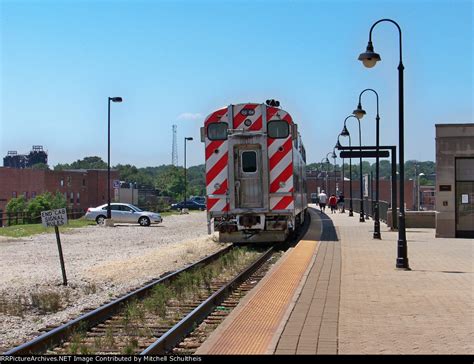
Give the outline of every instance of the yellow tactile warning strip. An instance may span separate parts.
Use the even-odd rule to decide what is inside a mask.
[[[219,332],[219,336],[209,345],[205,345],[196,353],[203,354],[265,354],[267,349],[275,334],[300,282],[313,258],[317,245],[316,241],[308,240],[302,240],[298,244],[270,274],[269,279],[261,282],[261,286],[246,304],[223,330]]]

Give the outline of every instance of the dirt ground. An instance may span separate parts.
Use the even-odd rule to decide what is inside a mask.
[[[63,287],[57,246],[54,234],[42,234],[24,238],[1,238],[0,243],[0,353],[37,335],[38,330],[49,325],[57,325],[78,316],[85,309],[97,307],[103,303],[166,273],[185,266],[223,248],[223,244],[218,243],[216,236],[207,234],[206,212],[194,212],[186,215],[176,215],[165,217],[162,224],[146,227],[123,224],[113,227],[91,226],[70,230],[61,234],[61,239],[68,285]],[[43,313],[45,305],[58,306],[56,313]]]

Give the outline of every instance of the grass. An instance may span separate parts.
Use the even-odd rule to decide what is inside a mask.
[[[54,227],[45,228],[42,224],[25,224],[23,225],[16,225],[5,227],[0,228],[0,236],[4,236],[8,237],[17,238],[29,236],[38,234],[47,233],[54,233]],[[86,220],[83,218],[79,218],[81,219],[69,220],[67,225],[59,227],[60,233],[71,229],[76,228],[84,227],[90,225],[96,225],[95,221]]]
[[[61,295],[58,293],[50,291],[43,291],[39,292],[31,293],[31,300],[32,306],[38,309],[42,313],[52,313],[59,311],[62,307],[61,299]]]
[[[4,298],[0,298],[0,313],[3,314],[15,316],[23,317],[27,309],[28,304],[28,300],[26,296],[21,295],[10,301]]]

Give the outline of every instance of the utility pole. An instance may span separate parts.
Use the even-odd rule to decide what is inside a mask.
[[[178,156],[177,137],[177,125],[173,124],[175,125],[172,125],[172,165],[174,166],[178,166]]]

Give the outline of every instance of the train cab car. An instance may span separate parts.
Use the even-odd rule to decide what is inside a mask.
[[[201,130],[201,139],[205,144],[208,232],[212,227],[219,232],[219,240],[223,242],[275,242],[284,241],[290,232],[303,222],[307,203],[306,196],[305,151],[297,127],[289,113],[279,108],[279,104],[271,99],[265,104],[251,103],[230,105],[215,111],[207,117]]]

